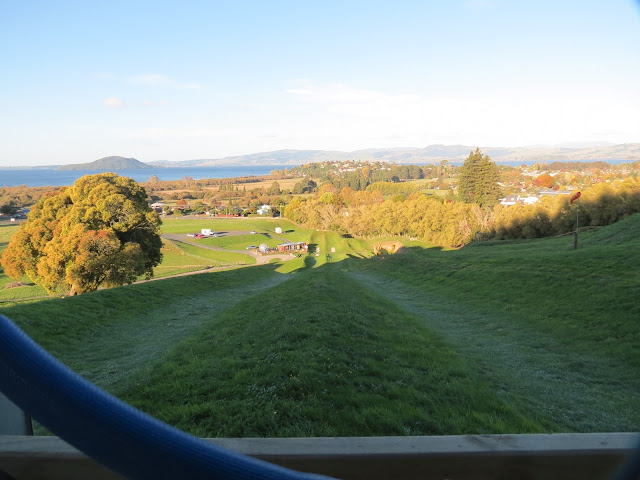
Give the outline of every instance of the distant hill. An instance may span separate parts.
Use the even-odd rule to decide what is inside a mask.
[[[470,151],[475,150],[476,146],[452,145],[431,145],[424,148],[387,148],[367,149],[348,152],[325,150],[282,150],[227,157],[216,159],[205,159],[181,161],[164,161],[150,162],[150,165],[169,167],[186,167],[244,165],[298,165],[317,162],[354,160],[359,161],[373,161],[394,162],[404,164],[421,164],[438,163],[443,160],[461,161],[468,157]],[[569,147],[563,146],[503,147],[480,146],[481,151],[497,162],[516,161],[538,161],[542,162],[588,160],[622,159],[635,160],[640,159],[640,142],[617,145],[586,145]]]
[[[57,168],[57,170],[82,170],[103,171],[107,171],[135,169],[144,169],[153,168],[153,167],[137,160],[138,159],[118,156],[108,156],[88,163],[64,165]]]
[[[350,153],[337,151],[323,150],[297,150],[289,149],[267,152],[262,152],[238,156],[233,156],[216,159],[204,159],[180,161],[154,161],[149,163],[152,165],[170,167],[193,167],[216,166],[225,166],[244,165],[248,166],[257,165],[299,165],[305,163],[311,163],[329,161],[343,161],[354,158]]]

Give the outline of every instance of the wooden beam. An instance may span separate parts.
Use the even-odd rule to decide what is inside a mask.
[[[380,437],[263,439],[205,439],[213,444],[301,471],[318,473],[347,480],[371,479],[376,480],[426,479],[477,480],[506,478],[552,480],[609,478],[632,451],[638,440],[638,436],[630,433],[606,433],[600,434],[500,435],[476,435],[429,437]],[[20,480],[50,479],[71,480],[89,478],[93,480],[114,480],[120,477],[94,462],[80,452],[56,437],[34,437],[0,436],[0,469]]]

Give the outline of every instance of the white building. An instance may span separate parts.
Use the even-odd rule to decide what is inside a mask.
[[[265,204],[266,205],[263,205],[257,209],[257,213],[261,215],[265,215],[270,213],[271,209],[271,207],[270,206]]]

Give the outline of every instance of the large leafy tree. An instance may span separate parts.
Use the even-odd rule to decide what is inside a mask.
[[[477,204],[481,206],[496,204],[501,194],[499,183],[499,173],[496,165],[487,155],[483,155],[478,148],[473,152],[471,152],[461,168],[458,191],[461,198],[464,202]]]
[[[148,205],[146,192],[132,179],[118,176],[112,172],[95,175],[87,175],[77,180],[73,186],[64,188],[41,199],[32,209],[28,218],[11,240],[0,261],[8,276],[17,278],[26,273],[35,283],[44,287],[49,293],[62,292],[73,295],[94,290],[101,286],[114,286],[130,283],[140,276],[152,277],[154,267],[160,263],[162,242],[159,234],[160,218]]]

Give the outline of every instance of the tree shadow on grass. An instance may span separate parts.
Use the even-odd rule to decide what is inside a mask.
[[[306,256],[304,259],[304,269],[308,269],[312,268],[316,265],[317,261],[316,261],[315,257],[311,256]]]

